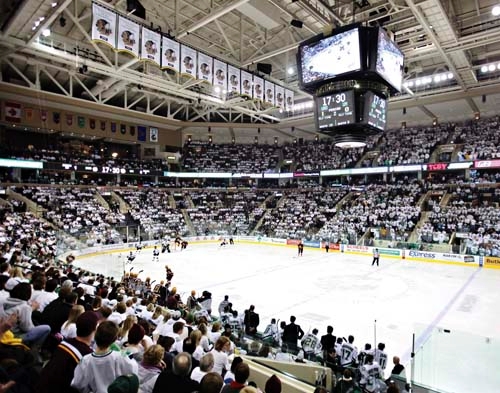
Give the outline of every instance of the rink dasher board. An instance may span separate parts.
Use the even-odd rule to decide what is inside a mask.
[[[473,267],[482,267],[487,268],[500,269],[500,258],[484,256],[476,256],[457,254],[432,252],[400,249],[378,248],[381,260],[386,259],[398,259],[402,261],[411,261]],[[58,257],[64,263],[67,255],[72,255],[79,258],[88,258],[113,253],[127,253],[136,249],[137,241],[127,245],[121,244],[95,246],[78,250],[73,250],[63,254]],[[280,246],[280,247],[297,248],[298,239],[288,239],[242,236],[236,236],[232,238],[239,243],[251,245]],[[371,257],[375,248],[370,246],[364,246],[336,244],[330,243],[330,253],[343,253]],[[221,242],[224,237],[212,236],[197,236],[193,237],[186,237],[185,240],[193,244],[217,244]],[[318,251],[325,252],[324,246],[327,242],[314,242],[303,240],[304,248],[310,251]],[[159,240],[142,242],[143,250],[151,249],[162,244]]]

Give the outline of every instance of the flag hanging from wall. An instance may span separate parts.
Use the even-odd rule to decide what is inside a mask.
[[[21,104],[10,102],[6,102],[5,105],[5,120],[9,122],[19,123],[21,120]]]
[[[72,126],[73,122],[73,115],[71,114],[67,114],[66,117],[66,122],[68,126]]]
[[[26,120],[28,121],[32,121],[33,119],[33,108],[25,108],[25,112]]]
[[[100,123],[100,127],[101,131],[105,131],[106,129],[106,121],[101,120]]]
[[[138,141],[142,142],[146,142],[146,127],[144,126],[138,126],[137,129],[138,133],[137,134]]]
[[[117,128],[117,124],[115,122],[111,122],[111,132],[114,133],[116,132]]]
[[[85,117],[81,116],[78,116],[78,125],[80,128],[84,128],[85,126]]]
[[[59,124],[60,122],[60,112],[53,112],[53,121],[55,124]]]

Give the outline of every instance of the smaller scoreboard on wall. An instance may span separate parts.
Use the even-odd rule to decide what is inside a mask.
[[[301,89],[314,95],[315,119],[317,130],[333,137],[337,146],[352,147],[365,145],[368,136],[384,130],[387,124],[387,114],[388,100],[391,95],[400,92],[402,83],[404,55],[382,27],[368,27],[357,24],[337,28],[329,35],[320,34],[300,44],[297,55],[297,63]]]

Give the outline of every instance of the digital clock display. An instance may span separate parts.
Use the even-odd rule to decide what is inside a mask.
[[[335,93],[331,95],[316,98],[316,107],[318,124],[319,130],[327,129],[338,126],[351,124],[355,122],[354,97],[353,90]]]
[[[370,91],[365,94],[365,108],[364,119],[367,124],[381,130],[385,130],[387,119],[387,100]]]

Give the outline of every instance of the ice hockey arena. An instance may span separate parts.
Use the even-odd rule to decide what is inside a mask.
[[[500,294],[500,3],[495,0],[4,0],[0,1],[0,393],[412,393],[497,393],[500,389]]]

